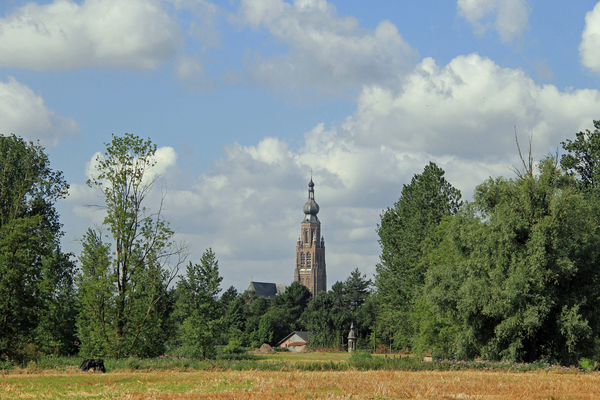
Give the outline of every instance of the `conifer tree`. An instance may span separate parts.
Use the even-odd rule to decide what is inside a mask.
[[[209,248],[201,255],[200,264],[189,263],[186,270],[186,275],[182,277],[177,286],[176,314],[181,323],[177,332],[183,355],[194,358],[214,358],[216,354],[215,346],[218,340],[224,313],[221,305],[218,300],[218,295],[221,291],[220,284],[223,278],[219,275],[218,262],[213,251]]]

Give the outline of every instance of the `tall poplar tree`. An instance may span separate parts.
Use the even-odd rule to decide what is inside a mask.
[[[162,353],[166,339],[164,326],[166,317],[163,313],[168,286],[175,277],[179,266],[187,256],[186,249],[178,246],[172,241],[174,233],[161,215],[161,205],[153,213],[145,204],[157,178],[151,170],[155,163],[156,145],[130,134],[121,137],[115,136],[107,146],[104,155],[96,158],[95,172],[87,182],[89,186],[99,189],[104,197],[106,216],[100,229],[95,232],[89,231],[83,239],[81,290],[82,310],[78,324],[83,354],[89,356],[104,356],[123,357],[131,355],[150,356]],[[100,231],[106,229],[106,238]]]
[[[445,172],[431,161],[421,174],[414,175],[409,185],[404,185],[399,199],[393,207],[386,210],[381,216],[381,222],[378,227],[379,242],[382,249],[379,263],[376,268],[375,284],[380,307],[377,317],[379,326],[391,333],[394,346],[398,349],[412,347],[413,327],[411,315],[415,310],[416,303],[423,285],[425,269],[420,263],[422,242],[434,234],[435,229],[445,216],[450,216],[456,213],[461,205],[461,193],[444,178]]]

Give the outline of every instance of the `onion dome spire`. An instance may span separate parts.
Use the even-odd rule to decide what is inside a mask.
[[[309,186],[308,195],[308,200],[303,207],[303,211],[305,215],[304,222],[318,222],[317,215],[319,211],[319,207],[314,198],[314,184],[311,176],[311,179],[308,185]]]

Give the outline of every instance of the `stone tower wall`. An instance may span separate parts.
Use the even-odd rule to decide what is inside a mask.
[[[300,240],[297,244],[296,249],[296,264],[294,281],[299,281],[309,288],[314,297],[321,291],[326,291],[327,286],[326,279],[325,247],[320,235],[320,223],[301,223],[301,229]],[[315,237],[320,239],[313,240]],[[308,235],[308,241],[305,240]],[[315,234],[311,236],[313,231]]]

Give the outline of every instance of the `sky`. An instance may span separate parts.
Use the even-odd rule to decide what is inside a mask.
[[[593,119],[600,119],[600,4],[595,1],[519,0],[294,0],[41,0],[35,1],[5,0],[0,3],[0,135],[14,134],[44,145],[53,169],[61,171],[70,185],[69,196],[57,204],[63,226],[62,248],[78,256],[84,231],[103,222],[103,210],[89,206],[102,203],[99,192],[85,183],[94,170],[94,161],[114,135],[129,133],[151,139],[157,146],[156,185],[146,205],[156,211],[163,196],[163,214],[176,232],[176,240],[189,243],[189,261],[196,262],[209,246],[218,257],[223,288],[247,289],[249,281],[292,282],[296,248],[311,171],[326,250],[328,286],[347,278],[356,268],[372,279],[379,259],[377,227],[382,211],[399,200],[402,188],[432,160],[446,171],[446,177],[469,201],[476,186],[491,176],[514,177],[511,167],[519,165],[514,132],[525,150],[530,137],[535,160],[561,151],[561,141],[574,138],[576,132],[593,128]]]

